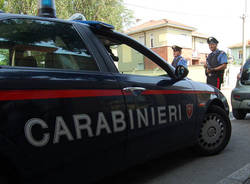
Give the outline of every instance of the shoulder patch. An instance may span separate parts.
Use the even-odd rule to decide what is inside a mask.
[[[219,53],[222,54],[227,54],[225,52],[221,50]]]

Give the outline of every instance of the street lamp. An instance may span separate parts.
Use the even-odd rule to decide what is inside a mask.
[[[247,15],[247,0],[245,0],[245,12],[244,12],[242,17],[241,17],[243,21],[242,30],[242,39],[243,47],[242,45],[243,49],[243,55],[242,59],[243,58],[242,64],[243,66],[246,60],[246,46],[245,31],[245,22]]]

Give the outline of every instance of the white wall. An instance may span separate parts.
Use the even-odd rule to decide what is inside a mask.
[[[195,48],[194,50],[199,53],[210,53],[209,46],[208,48],[207,40],[204,38],[198,38],[196,36],[194,40]]]
[[[192,48],[192,32],[187,30],[185,30],[174,28],[168,27],[167,32],[167,39],[168,43],[167,44],[168,46],[177,45],[184,48]]]

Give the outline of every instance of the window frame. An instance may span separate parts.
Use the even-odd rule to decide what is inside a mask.
[[[144,46],[136,40],[124,34],[114,31],[107,31],[101,30],[103,31],[93,29],[94,34],[101,35],[101,36],[110,37],[116,40],[120,40],[122,43],[127,45],[140,53],[144,55],[161,68],[172,78],[176,79],[175,73],[175,69],[169,64],[161,57],[156,53],[151,50],[151,49]],[[101,42],[101,41],[98,40],[100,44],[97,45],[100,46],[105,49],[106,55],[108,55],[108,53],[107,51]],[[137,75],[135,74],[123,74],[121,73],[116,69],[115,68],[114,73],[119,73],[122,75]],[[111,62],[113,63],[115,62],[110,58],[112,57],[109,57]],[[116,68],[114,64],[111,65]]]
[[[144,34],[143,36],[139,36],[138,38],[138,42],[142,44],[144,47],[146,45],[145,41],[146,41]]]
[[[154,33],[150,34],[150,48],[154,48],[155,47],[155,43],[154,34],[152,34]]]
[[[240,50],[238,52],[238,59],[243,59],[243,52],[244,51]]]
[[[1,17],[0,18],[0,22],[4,20],[18,19],[22,19],[44,21],[57,23],[62,24],[67,24],[72,27],[75,31],[75,32],[79,37],[79,38],[83,43],[86,48],[89,52],[90,54],[97,66],[98,70],[81,70],[69,69],[49,68],[32,67],[20,66],[11,66],[11,62],[9,66],[5,65],[0,66],[2,68],[6,68],[11,69],[11,68],[15,69],[15,68],[19,69],[32,70],[38,70],[58,71],[67,72],[65,71],[74,72],[87,72],[94,73],[98,72],[98,73],[102,72],[106,72],[105,67],[104,69],[100,63],[102,59],[101,56],[95,54],[94,52],[95,48],[93,48],[91,44],[86,44],[90,42],[90,41],[91,40],[87,39],[80,34],[79,31],[75,25],[74,26],[75,22],[66,21],[64,20],[47,18],[31,16],[21,15],[9,15]],[[12,59],[11,57],[10,60]]]

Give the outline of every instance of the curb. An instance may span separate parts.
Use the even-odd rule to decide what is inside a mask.
[[[242,168],[238,170],[232,174],[225,178],[216,184],[250,184],[250,163],[248,164]]]

